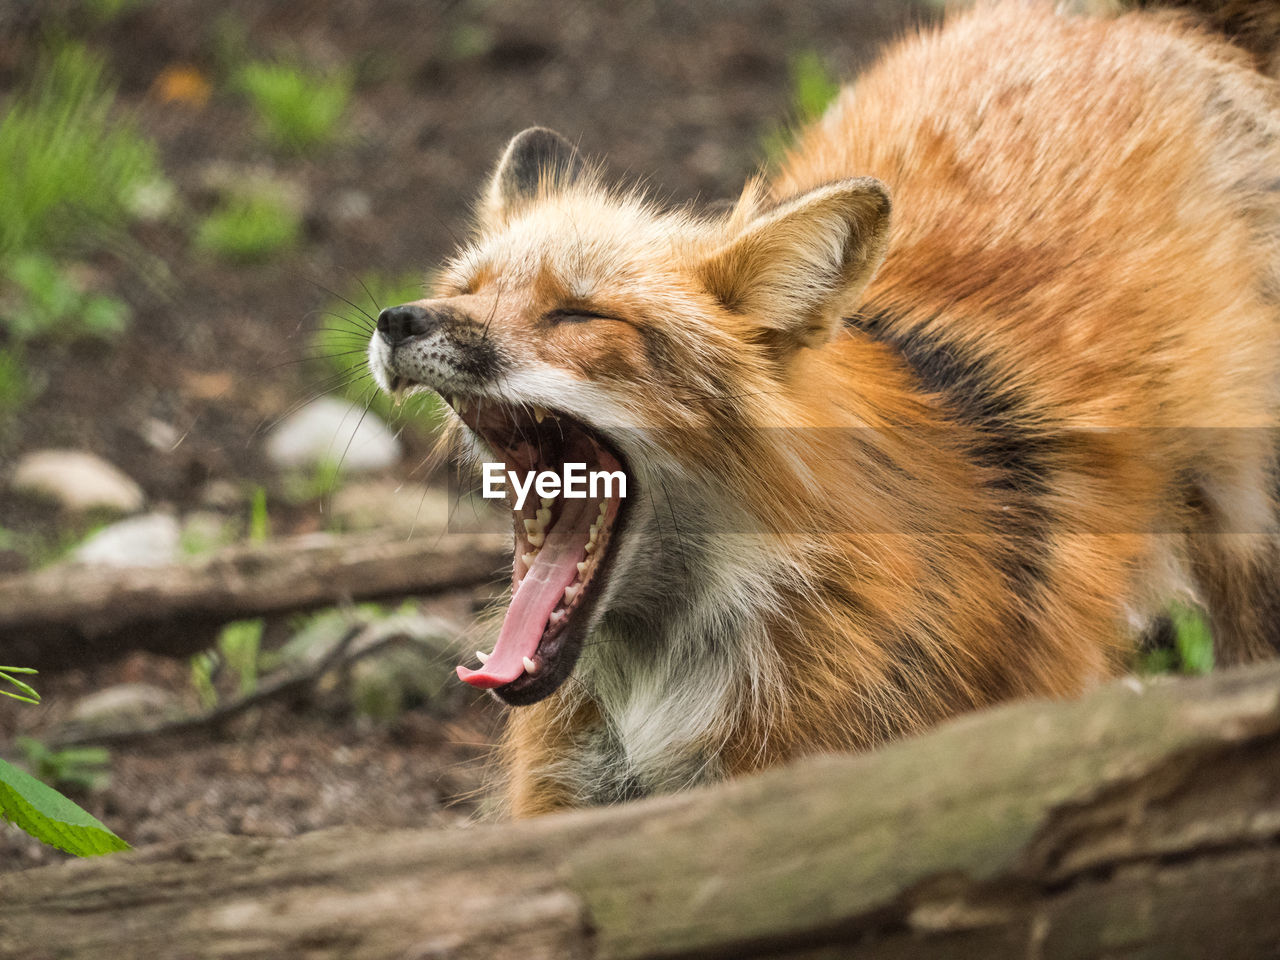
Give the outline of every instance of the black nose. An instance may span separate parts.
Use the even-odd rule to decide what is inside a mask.
[[[420,306],[412,304],[407,304],[382,309],[377,320],[377,331],[390,346],[394,346],[406,340],[427,333],[433,325],[432,316],[427,310]]]

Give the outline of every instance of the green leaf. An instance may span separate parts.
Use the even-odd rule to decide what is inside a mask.
[[[0,759],[0,818],[6,819],[40,841],[76,856],[95,856],[128,849],[129,845],[75,803],[35,778]]]

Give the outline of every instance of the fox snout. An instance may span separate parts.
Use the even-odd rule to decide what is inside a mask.
[[[379,383],[392,392],[405,385],[420,386],[439,391],[479,389],[500,375],[502,365],[498,349],[482,321],[463,305],[444,300],[424,300],[389,307],[381,311],[377,320],[377,334],[370,343],[370,367]]]

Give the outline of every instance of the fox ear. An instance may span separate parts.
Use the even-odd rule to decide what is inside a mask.
[[[508,143],[491,180],[483,202],[483,212],[489,221],[501,220],[510,208],[571,183],[583,174],[584,164],[576,148],[562,136],[547,128],[531,127],[518,134]]]
[[[787,347],[816,346],[828,340],[843,311],[851,309],[883,258],[887,242],[890,202],[885,185],[870,177],[835,182],[815,189],[757,217],[700,264],[701,277],[708,290],[733,311],[750,316],[779,344]]]

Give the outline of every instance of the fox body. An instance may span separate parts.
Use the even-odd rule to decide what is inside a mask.
[[[383,311],[370,362],[388,390],[438,389],[458,411],[455,427],[480,457],[528,467],[579,458],[627,472],[630,496],[585,505],[546,500],[515,512],[514,598],[490,662],[459,674],[513,704],[504,746],[508,804],[516,816],[672,790],[823,751],[865,749],[974,708],[1019,696],[1070,696],[1126,668],[1140,636],[1177,597],[1192,596],[1209,611],[1221,662],[1272,655],[1280,644],[1277,419],[1280,408],[1280,93],[1239,48],[1183,19],[1140,14],[1104,19],[1062,16],[1038,4],[986,5],[896,46],[803,135],[772,181],[752,181],[729,211],[668,210],[608,186],[556,135],[535,128],[512,140],[481,202],[477,237],[445,268],[435,297]]]

